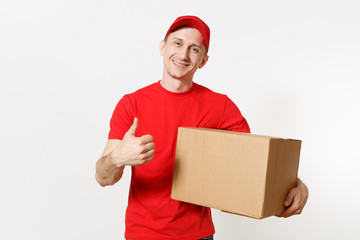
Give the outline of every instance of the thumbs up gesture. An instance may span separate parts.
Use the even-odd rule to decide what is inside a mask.
[[[139,120],[135,117],[133,124],[125,134],[123,139],[117,148],[112,152],[112,156],[114,163],[117,167],[122,167],[127,165],[130,166],[135,166],[142,165],[152,160],[155,152],[154,148],[153,137],[150,135],[144,135],[140,137],[135,136],[137,129],[139,125]]]

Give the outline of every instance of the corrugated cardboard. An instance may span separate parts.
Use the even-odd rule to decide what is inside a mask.
[[[289,190],[296,186],[299,159],[301,144],[301,140],[284,139],[223,130],[194,128],[179,128],[178,133],[171,198],[177,200],[214,208],[233,213],[260,219],[281,213],[284,209],[283,204]]]

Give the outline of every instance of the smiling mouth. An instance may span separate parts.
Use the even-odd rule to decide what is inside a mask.
[[[172,58],[172,62],[177,66],[183,68],[188,66],[191,64],[184,64],[180,63],[177,61],[173,59]]]

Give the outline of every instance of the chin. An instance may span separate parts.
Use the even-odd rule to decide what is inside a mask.
[[[189,74],[174,73],[169,72],[169,75],[174,78],[177,79],[182,79],[187,77],[188,75]]]

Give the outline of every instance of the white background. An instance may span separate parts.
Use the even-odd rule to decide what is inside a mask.
[[[360,1],[305,0],[301,1],[278,0],[270,1],[113,1],[80,0],[56,1],[4,1],[0,2],[0,194],[0,239],[68,240],[87,239],[122,239],[130,173],[128,168],[122,181],[112,187],[100,188],[94,179],[95,165],[106,143],[110,117],[117,101],[125,94],[159,80],[162,72],[162,60],[158,50],[159,42],[174,19],[180,15],[190,14],[199,16],[211,27],[210,59],[206,66],[197,73],[194,81],[218,92],[225,93],[237,104],[249,123],[253,133],[299,139],[303,140],[299,175],[311,190],[308,203],[302,215],[286,219],[273,217],[259,220],[213,211],[217,239],[360,239],[358,216],[360,212],[359,141],[360,129],[359,98],[360,82]]]

